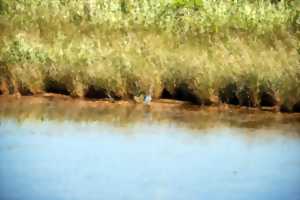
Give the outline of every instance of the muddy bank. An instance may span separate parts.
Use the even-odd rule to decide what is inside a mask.
[[[0,96],[0,120],[11,119],[16,119],[20,122],[30,120],[36,120],[40,121],[49,120],[62,121],[93,122],[100,121],[112,123],[118,126],[126,126],[143,121],[151,123],[174,122],[180,126],[181,124],[190,128],[203,129],[226,125],[226,126],[254,128],[261,127],[272,127],[280,126],[281,128],[286,124],[292,124],[293,131],[300,132],[300,114],[294,113],[267,112],[254,108],[250,109],[227,105],[219,106],[201,106],[193,105],[187,102],[171,100],[155,100],[150,105],[138,104],[131,101],[120,101],[112,102],[105,100],[89,100],[72,98],[66,95],[48,94],[41,95],[20,97],[12,96]],[[286,129],[291,130],[290,125]]]
[[[151,97],[155,100],[150,105],[154,105],[159,102],[170,102],[178,104],[192,105],[197,107],[205,107],[210,106],[214,109],[224,109],[230,107],[234,107],[242,109],[260,110],[264,110],[276,112],[299,113],[300,111],[300,101],[293,100],[294,103],[284,101],[279,98],[274,91],[268,88],[261,88],[259,92],[255,92],[248,87],[244,87],[239,90],[236,84],[230,84],[225,87],[220,89],[218,95],[213,95],[208,98],[202,98],[195,92],[184,85],[179,86],[170,92],[166,88],[162,88],[158,95]],[[139,97],[132,95],[121,96],[113,92],[109,92],[103,89],[92,86],[88,87],[81,96],[71,94],[63,85],[59,85],[56,83],[49,85],[44,92],[40,90],[36,91],[32,91],[26,88],[12,86],[3,80],[0,85],[0,96],[16,96],[14,97],[28,96],[52,98],[58,98],[77,99],[89,101],[96,101],[120,103],[124,104],[125,102],[138,103],[134,100],[141,98],[140,104],[143,100],[143,94]]]

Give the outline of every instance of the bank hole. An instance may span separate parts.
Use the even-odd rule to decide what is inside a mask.
[[[187,85],[188,84],[180,84],[180,85],[176,87],[172,93],[170,92],[165,88],[164,88],[160,97],[162,99],[171,99],[176,100],[185,101],[189,102],[193,104],[201,104],[201,99],[195,94],[194,93]]]
[[[285,104],[282,104],[280,107],[280,111],[286,113],[292,112],[291,108]]]
[[[296,112],[300,112],[300,101],[293,106],[293,111]]]
[[[276,101],[275,94],[271,91],[264,91],[260,93],[260,106],[268,107],[272,107],[276,105],[277,103],[277,99]]]
[[[219,97],[221,101],[221,102],[233,105],[239,105],[239,98],[237,96],[237,87],[235,83],[231,83],[224,87],[225,88],[220,89],[219,93]]]
[[[106,90],[101,88],[98,88],[94,86],[89,86],[85,94],[85,97],[91,99],[103,99],[108,97],[106,93]]]
[[[164,88],[161,94],[160,98],[163,99],[172,99],[173,97],[171,93],[165,88]]]
[[[45,91],[48,93],[53,93],[66,95],[70,95],[70,93],[67,89],[66,85],[60,82],[53,80],[46,80],[45,83]]]

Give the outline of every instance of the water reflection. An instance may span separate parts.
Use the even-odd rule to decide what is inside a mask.
[[[142,122],[153,123],[174,123],[178,126],[188,127],[192,129],[204,129],[222,126],[227,126],[247,128],[260,128],[264,127],[286,129],[290,132],[300,133],[300,114],[286,114],[267,112],[261,112],[248,110],[234,109],[218,111],[218,109],[211,110],[211,109],[182,105],[153,103],[151,107],[140,105],[127,103],[113,104],[105,102],[89,102],[81,100],[63,99],[56,98],[52,99],[24,97],[20,100],[12,97],[0,97],[0,119],[4,120],[11,118],[21,123],[24,121],[39,121],[50,120],[58,122],[68,121],[81,122],[107,122],[116,126],[124,127],[136,123]]]
[[[120,105],[116,107],[104,106],[78,106],[78,102],[55,102],[42,100],[29,105],[23,101],[11,101],[0,105],[0,199],[10,200],[37,199],[49,200],[114,199],[136,200],[143,199],[189,200],[208,199],[300,199],[300,150],[299,123],[297,117],[277,115],[232,112],[232,113],[214,113],[206,111],[197,111],[171,107],[162,112],[161,108],[149,108],[127,105]],[[74,107],[66,107],[67,103]]]

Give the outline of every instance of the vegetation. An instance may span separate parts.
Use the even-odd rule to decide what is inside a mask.
[[[280,105],[285,111],[298,110],[300,106],[300,12],[298,1],[243,0],[101,0],[0,0],[0,93],[20,93],[24,95],[46,92],[56,92],[79,97],[104,98],[108,96],[126,99],[149,93],[155,98],[173,98],[187,100],[200,104],[216,104],[223,102],[248,106],[269,106]]]

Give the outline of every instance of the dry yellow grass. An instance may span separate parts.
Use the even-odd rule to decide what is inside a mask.
[[[154,98],[165,97],[187,100],[200,104],[215,104],[223,102],[248,106],[272,105],[281,105],[286,110],[297,110],[295,105],[300,101],[300,59],[299,26],[298,22],[299,12],[293,1],[273,4],[268,1],[227,1],[223,0],[213,1],[204,0],[193,3],[193,1],[132,1],[107,0],[75,1],[64,2],[56,1],[16,1],[0,0],[0,26],[3,30],[0,34],[0,77],[2,93],[36,94],[44,91],[62,93],[80,97],[85,96],[127,98],[151,93]]]

